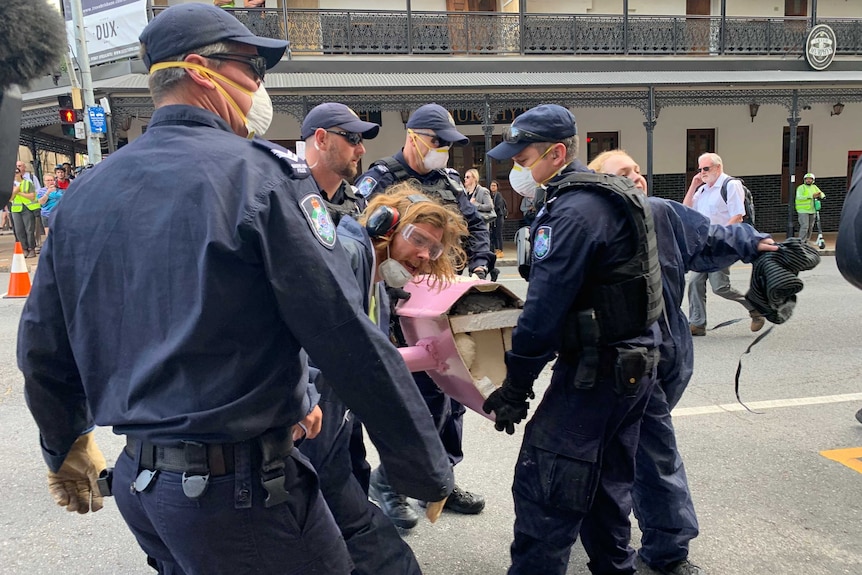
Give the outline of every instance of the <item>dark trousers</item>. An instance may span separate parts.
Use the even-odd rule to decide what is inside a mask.
[[[492,250],[503,250],[503,240],[504,216],[499,216],[490,223],[491,246]]]
[[[380,509],[368,500],[367,489],[367,477],[361,476],[365,481],[364,487],[356,476],[359,460],[364,461],[364,445],[361,446],[361,455],[352,451],[358,449],[356,431],[360,426],[358,422],[327,385],[323,384],[318,386],[321,393],[320,407],[324,414],[321,432],[315,439],[303,441],[300,448],[319,472],[321,492],[343,536],[354,565],[353,575],[421,575],[421,571],[412,551],[400,536],[394,524],[384,515]],[[361,430],[358,437],[361,442]]]
[[[463,419],[466,409],[462,404],[446,395],[434,382],[428,374],[424,372],[413,373],[414,379],[428,407],[450,462],[453,466],[460,462],[463,458],[462,442],[463,436]]]
[[[599,379],[591,390],[577,390],[572,385],[574,370],[558,362],[551,384],[535,414],[525,430],[525,435],[515,472],[513,491],[516,518],[514,540],[511,546],[512,564],[509,575],[566,575],[572,545],[579,535],[590,559],[588,567],[594,575],[629,575],[634,573],[634,551],[629,547],[630,535],[631,490],[634,477],[634,464],[641,418],[654,381],[654,374],[643,377],[634,397],[618,395],[611,380]]]
[[[636,459],[636,478],[632,492],[635,514],[642,532],[640,555],[648,565],[663,567],[688,557],[689,544],[700,532],[683,462],[678,450],[671,414],[672,410],[679,400],[688,382],[676,377],[668,381],[661,381],[655,385],[649,398],[640,429],[640,436]]]
[[[265,493],[258,472],[259,463],[253,463],[248,443],[238,444],[235,455],[236,473],[210,478],[206,492],[197,500],[190,499],[182,492],[182,474],[159,471],[144,492],[131,492],[129,488],[138,473],[138,463],[124,451],[118,457],[114,473],[115,499],[120,512],[152,564],[164,575],[234,575],[238,573],[251,573],[279,575],[342,575],[350,573],[351,565],[345,544],[318,488],[316,475],[307,460],[295,450],[284,460],[292,478],[284,485],[290,494],[286,502],[269,508],[264,507]]]
[[[11,212],[13,226],[16,239],[21,243],[22,248],[25,252],[35,249],[35,222],[34,213],[25,207],[21,212]]]

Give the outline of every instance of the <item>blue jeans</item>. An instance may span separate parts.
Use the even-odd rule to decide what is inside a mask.
[[[258,472],[259,464],[254,464],[245,443],[246,449],[236,448],[236,473],[210,478],[205,494],[196,501],[187,497],[182,490],[182,474],[159,471],[144,493],[131,492],[129,488],[138,473],[136,461],[124,451],[119,455],[114,473],[114,495],[119,510],[141,547],[162,575],[234,575],[238,573],[253,573],[279,575],[347,575],[352,567],[344,541],[318,489],[316,475],[307,460],[295,450],[285,461],[289,469],[295,467],[294,481],[285,485],[290,494],[287,502],[268,508],[264,506],[265,493]]]

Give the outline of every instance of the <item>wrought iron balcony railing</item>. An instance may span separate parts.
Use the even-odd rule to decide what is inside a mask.
[[[559,14],[525,14],[511,13],[310,9],[233,9],[232,13],[258,35],[290,40],[290,50],[293,55],[332,54],[365,55],[443,54],[550,55],[558,54],[649,55],[758,55],[801,56],[810,24],[809,18],[788,17],[783,18],[696,16],[643,16]],[[862,55],[862,23],[861,19],[819,19],[818,23],[828,23],[836,33],[838,55]]]

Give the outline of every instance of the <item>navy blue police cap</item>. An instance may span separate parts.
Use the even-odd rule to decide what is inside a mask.
[[[364,139],[373,139],[378,135],[380,128],[378,124],[361,120],[353,110],[344,104],[330,102],[318,105],[307,114],[301,126],[301,138],[305,140],[313,135],[318,128],[326,129],[339,127],[348,132],[361,133]]]
[[[503,141],[486,154],[492,158],[498,160],[508,159],[518,154],[532,143],[549,142],[558,142],[571,137],[577,135],[577,130],[575,117],[567,108],[553,104],[543,104],[530,109],[518,116],[512,124],[503,134]]]
[[[256,36],[229,12],[211,4],[187,3],[173,6],[160,13],[149,22],[140,35],[139,40],[144,46],[143,60],[148,70],[152,65],[190,52],[205,45],[226,41],[236,42],[257,48],[258,54],[266,59],[267,69],[274,67],[281,59],[288,45],[287,41]]]
[[[407,129],[421,129],[432,130],[440,140],[461,145],[468,143],[469,139],[456,129],[454,118],[447,110],[438,104],[433,103],[421,106],[411,115],[406,125]]]

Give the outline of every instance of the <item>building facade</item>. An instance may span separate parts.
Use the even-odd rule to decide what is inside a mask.
[[[488,179],[498,179],[510,207],[511,226],[517,226],[519,200],[508,187],[509,162],[487,162],[484,151],[498,142],[504,129],[523,110],[543,102],[561,103],[574,111],[582,141],[580,159],[585,162],[604,149],[623,146],[650,174],[652,194],[681,200],[696,167],[698,154],[709,151],[722,155],[727,173],[744,178],[755,197],[760,230],[783,233],[794,220],[791,189],[811,170],[827,195],[822,214],[824,229],[835,230],[850,170],[862,151],[862,21],[852,3],[841,0],[571,0],[564,3],[548,0],[427,0],[383,1],[373,9],[355,0],[267,0],[263,9],[234,8],[235,15],[258,34],[290,39],[290,52],[266,80],[277,114],[267,137],[293,147],[305,112],[322,101],[341,101],[383,126],[379,137],[367,143],[366,163],[395,152],[403,145],[406,116],[421,104],[434,101],[448,108],[471,144],[452,151],[452,165],[462,173],[473,166]],[[105,152],[142,134],[152,112],[143,65],[135,59],[93,67],[97,96],[110,98],[113,130]],[[45,82],[26,93],[23,143],[29,151],[72,149],[78,143],[57,136],[56,96],[68,90]],[[825,24],[833,36],[808,41],[813,29]],[[149,17],[156,17],[172,0],[153,0]],[[828,65],[808,61],[819,52],[831,52]]]

